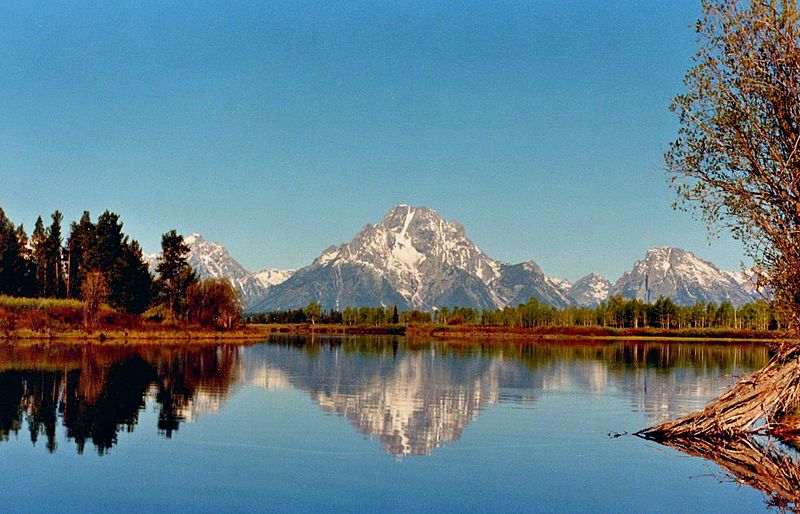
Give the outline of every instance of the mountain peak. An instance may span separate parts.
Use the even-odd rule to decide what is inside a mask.
[[[565,307],[569,302],[555,284],[545,275],[534,261],[512,266],[490,258],[466,235],[463,225],[456,220],[446,221],[432,208],[400,204],[391,208],[380,223],[366,225],[349,243],[327,249],[309,266],[298,271],[287,281],[275,287],[258,307],[267,310],[294,308],[311,300],[318,301],[326,308],[343,308],[348,305],[397,305],[401,308],[427,309],[457,305],[481,308],[494,308],[527,301],[531,295],[546,303]]]
[[[230,281],[231,285],[237,290],[245,307],[251,306],[263,296],[271,285],[287,278],[286,272],[279,270],[271,270],[271,273],[262,273],[258,277],[246,269],[237,261],[233,258],[225,247],[218,243],[208,243],[199,233],[194,233],[184,238],[184,242],[188,247],[187,261],[200,278],[224,278]],[[152,273],[155,273],[155,268],[160,258],[160,254],[143,255]]]
[[[689,305],[699,301],[718,303],[727,301],[739,306],[754,299],[754,291],[738,281],[729,273],[722,271],[713,264],[703,260],[690,251],[666,246],[649,249],[644,259],[635,263],[633,269],[622,276],[610,291],[610,295],[621,295],[627,298],[636,298],[646,302],[654,302],[660,297],[668,297],[679,303]]]
[[[189,245],[193,245],[191,244],[206,242],[203,238],[199,233],[194,233],[190,235],[185,237],[184,238],[184,242]]]
[[[580,278],[571,286],[567,292],[567,297],[575,304],[581,306],[595,306],[607,299],[611,285],[609,281],[603,276],[597,273],[592,273]]]
[[[379,225],[385,228],[407,232],[413,224],[418,226],[426,224],[430,225],[443,224],[451,224],[455,223],[460,226],[457,222],[446,222],[435,210],[422,206],[412,206],[405,204],[400,204],[395,206],[388,211]]]

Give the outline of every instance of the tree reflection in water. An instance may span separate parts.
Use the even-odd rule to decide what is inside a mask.
[[[157,405],[157,428],[167,438],[182,424],[199,413],[216,410],[239,383],[259,387],[288,387],[307,392],[321,409],[348,419],[356,430],[378,440],[385,451],[395,456],[427,455],[447,442],[459,440],[465,427],[489,406],[500,403],[535,404],[542,391],[577,390],[599,393],[608,390],[631,401],[631,408],[657,420],[691,410],[728,384],[721,377],[760,367],[768,358],[766,348],[743,345],[569,341],[528,344],[439,342],[380,337],[354,337],[350,338],[275,336],[269,344],[250,347],[121,346],[79,345],[0,346],[0,440],[27,429],[34,444],[43,438],[48,449],[55,452],[59,425],[81,453],[89,441],[101,455],[116,444],[119,432],[133,430],[147,402]]]
[[[0,440],[7,440],[10,435],[18,433],[26,422],[32,443],[36,444],[40,436],[45,436],[47,449],[52,452],[57,449],[56,428],[60,417],[67,439],[74,441],[79,453],[83,452],[87,441],[91,441],[99,454],[103,454],[116,444],[120,430],[132,431],[148,398],[153,398],[159,409],[158,430],[168,438],[191,413],[194,400],[199,395],[220,399],[225,397],[238,369],[238,350],[234,347],[200,347],[196,348],[168,347],[99,347],[85,346],[57,347],[43,346],[38,347],[4,348],[0,354]]]
[[[797,450],[777,440],[761,436],[749,436],[730,440],[725,439],[688,438],[659,441],[660,444],[677,449],[687,454],[704,458],[717,464],[728,474],[725,478],[753,487],[767,495],[767,506],[785,511],[800,512],[800,455]]]

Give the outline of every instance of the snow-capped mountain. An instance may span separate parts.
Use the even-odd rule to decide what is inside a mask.
[[[157,275],[156,268],[159,262],[160,258],[160,254],[156,253],[151,254],[143,253],[142,257],[143,261],[147,264],[150,274],[154,276]]]
[[[636,262],[630,272],[625,272],[609,291],[610,296],[621,295],[626,298],[636,298],[646,302],[654,302],[661,297],[668,297],[679,304],[691,305],[698,301],[719,303],[726,301],[738,306],[759,298],[752,283],[745,273],[722,271],[712,264],[700,259],[691,252],[669,247],[657,247],[648,251],[644,259]]]
[[[313,301],[318,302],[326,309],[350,306],[397,306],[402,309],[430,310],[446,306],[459,306],[494,309],[526,303],[532,296],[543,303],[561,308],[569,306],[595,306],[615,295],[652,302],[663,296],[679,304],[693,304],[698,301],[720,303],[727,300],[737,306],[763,297],[757,292],[753,273],[724,271],[686,251],[665,246],[652,249],[613,285],[605,277],[592,273],[574,282],[547,276],[534,261],[510,264],[492,259],[468,238],[461,223],[443,220],[433,209],[398,205],[390,210],[379,224],[365,226],[349,243],[328,248],[308,266],[296,271],[270,268],[254,273],[241,266],[221,244],[206,242],[198,233],[184,238],[189,248],[188,261],[201,277],[226,277],[240,293],[247,312],[273,311],[302,307]],[[143,255],[153,274],[160,256]]]
[[[733,280],[752,296],[759,298],[762,297],[757,285],[757,276],[752,270],[748,271],[741,270],[739,271],[723,271],[726,275],[730,276]]]
[[[254,274],[247,270],[233,258],[225,247],[218,243],[207,242],[198,234],[193,234],[183,239],[189,248],[187,260],[200,278],[224,278],[229,280],[233,286],[240,294],[242,301],[246,308],[263,297],[268,289]]]
[[[254,273],[254,276],[267,288],[277,285],[285,281],[292,276],[296,270],[294,269],[286,269],[268,268]]]
[[[266,269],[254,274],[243,267],[228,251],[224,246],[218,243],[211,243],[207,241],[199,234],[193,234],[184,238],[184,242],[190,248],[186,259],[199,278],[227,278],[239,293],[246,310],[263,298],[270,287],[283,281],[290,276],[294,270]],[[160,259],[160,254],[144,254],[143,259],[148,264],[151,274],[156,275],[156,267]]]
[[[575,305],[593,307],[598,305],[608,298],[611,285],[608,279],[596,273],[592,273],[579,279],[573,284],[571,284],[566,293],[567,298]]]
[[[500,276],[491,282],[490,286],[500,301],[498,307],[507,306],[515,306],[527,302],[532,297],[546,304],[562,308],[570,305],[570,301],[565,294],[565,288],[569,282],[564,280],[554,279],[545,275],[537,264],[533,260],[523,263],[514,265],[500,264]]]
[[[428,309],[457,305],[484,308],[503,307],[525,295],[524,302],[531,296],[541,296],[542,301],[564,305],[568,303],[559,290],[541,271],[534,262],[513,266],[491,259],[466,236],[463,225],[455,221],[446,221],[430,208],[399,205],[389,211],[379,224],[365,226],[350,243],[327,248],[311,265],[297,271],[291,278],[272,288],[253,310],[274,310],[294,308],[316,300],[326,308],[343,308],[349,305],[395,305],[404,309]]]

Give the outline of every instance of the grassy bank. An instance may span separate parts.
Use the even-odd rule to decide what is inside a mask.
[[[23,298],[0,296],[0,341],[8,342],[19,341],[38,341],[129,342],[156,341],[165,343],[172,342],[212,342],[231,341],[235,342],[264,340],[265,332],[261,327],[247,325],[236,329],[221,331],[183,323],[153,321],[131,314],[122,313],[103,305],[96,325],[90,330],[85,330],[83,324],[83,302],[76,300]]]

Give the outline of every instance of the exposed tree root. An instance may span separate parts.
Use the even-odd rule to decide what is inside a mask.
[[[782,346],[771,360],[764,368],[741,380],[730,390],[712,401],[701,410],[680,418],[662,423],[640,431],[637,435],[659,441],[668,441],[673,439],[698,437],[729,438],[760,432],[775,433],[790,430],[786,425],[786,420],[794,416],[800,407],[800,346],[786,343]]]

